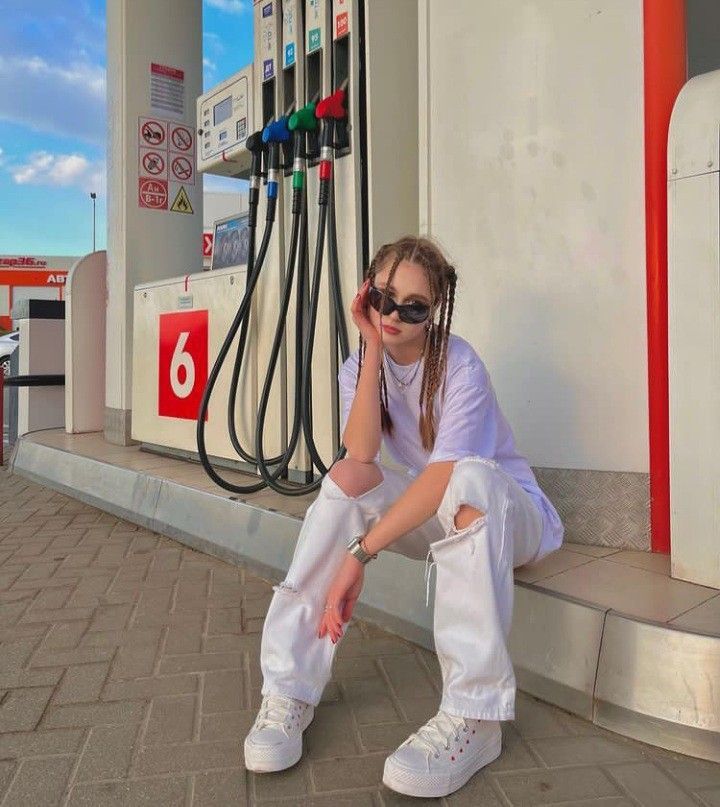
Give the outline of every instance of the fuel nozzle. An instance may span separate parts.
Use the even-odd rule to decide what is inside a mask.
[[[246,147],[251,154],[251,162],[249,188],[249,204],[257,204],[258,200],[261,179],[263,175],[262,172],[262,161],[263,155],[266,151],[266,147],[262,139],[262,131],[259,130],[249,135],[246,141]]]
[[[293,132],[294,142],[294,161],[300,158],[304,159],[307,155],[305,150],[306,140],[306,133],[315,131],[318,125],[316,115],[316,103],[310,102],[290,116],[288,127]]]
[[[303,188],[306,169],[306,133],[316,131],[318,124],[315,112],[316,106],[312,101],[291,115],[288,122],[288,127],[293,134],[293,173],[292,186],[294,195],[293,200],[293,213],[296,205],[299,211],[300,200],[299,193]]]
[[[269,147],[268,156],[268,160],[267,183],[268,181],[267,193],[268,199],[273,198],[277,198],[278,192],[280,153],[280,144],[288,141],[290,137],[290,133],[287,125],[288,121],[287,117],[283,116],[265,125],[262,134],[262,141]]]
[[[346,117],[346,112],[344,104],[345,96],[345,90],[341,87],[329,96],[318,102],[316,109],[316,116],[321,122],[321,144],[319,174],[320,181],[320,192],[319,201],[321,205],[327,203],[329,182],[332,177],[333,148],[336,122]]]
[[[293,132],[298,130],[303,131],[314,131],[317,127],[316,104],[311,102],[292,114],[289,119],[288,128]]]

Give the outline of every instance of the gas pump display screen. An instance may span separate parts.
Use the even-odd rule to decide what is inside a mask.
[[[229,96],[214,106],[213,111],[213,122],[215,126],[232,116],[232,97]]]

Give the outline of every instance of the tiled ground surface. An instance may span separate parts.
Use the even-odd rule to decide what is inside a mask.
[[[384,757],[437,709],[440,674],[433,654],[361,622],[353,622],[339,648],[334,677],[306,735],[306,755],[296,767],[280,774],[251,776],[242,767],[242,741],[259,701],[259,642],[263,619],[272,591],[269,584],[242,571],[0,470],[0,807],[56,805],[234,805],[251,804],[384,805],[421,802],[397,796],[380,784]],[[444,803],[456,805],[720,805],[720,767],[622,739],[524,695],[519,695],[516,722],[504,724],[505,748],[500,758]]]

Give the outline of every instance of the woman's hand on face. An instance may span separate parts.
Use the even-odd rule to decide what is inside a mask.
[[[318,638],[329,635],[334,644],[342,635],[342,623],[349,621],[362,588],[364,580],[364,565],[348,552],[326,594],[325,609],[321,618],[318,634]]]
[[[350,307],[352,318],[360,333],[368,345],[380,346],[382,344],[380,331],[372,323],[369,317],[368,310],[368,294],[371,280],[367,279],[360,288]]]

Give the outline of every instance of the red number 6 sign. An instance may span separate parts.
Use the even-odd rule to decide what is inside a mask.
[[[208,365],[208,310],[197,310],[160,314],[159,330],[158,411],[159,416],[196,420],[200,402],[207,381]]]

